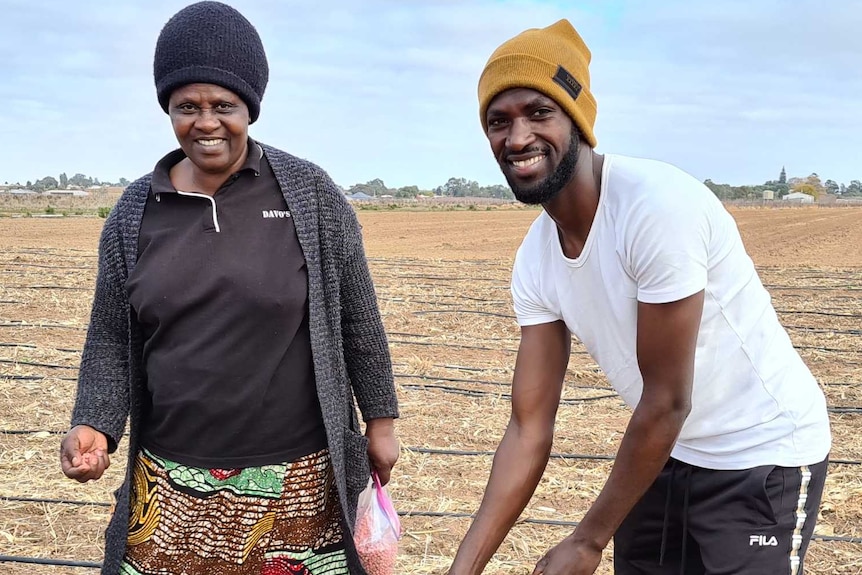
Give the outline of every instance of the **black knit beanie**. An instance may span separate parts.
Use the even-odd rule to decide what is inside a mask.
[[[249,110],[251,123],[259,117],[261,101],[268,81],[268,66],[266,56],[260,37],[251,23],[234,8],[216,1],[203,1],[188,6],[173,16],[163,28],[157,41],[154,60],[154,76],[159,104],[167,113],[169,99],[174,90],[190,83],[206,83],[219,85],[237,94],[246,104]]]

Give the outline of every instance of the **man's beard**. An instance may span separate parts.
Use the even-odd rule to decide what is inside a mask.
[[[568,149],[555,170],[543,180],[528,187],[519,186],[510,177],[507,169],[502,170],[516,199],[524,204],[539,205],[551,201],[571,180],[574,174],[578,156],[580,140],[577,128],[573,126]]]

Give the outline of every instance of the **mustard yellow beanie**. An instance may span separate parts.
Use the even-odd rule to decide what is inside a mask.
[[[589,65],[591,54],[584,41],[569,22],[563,19],[545,28],[527,30],[504,43],[491,55],[480,77],[478,88],[481,124],[487,132],[486,112],[493,98],[504,91],[513,88],[530,88],[542,92],[560,105],[574,121],[582,135],[591,147],[596,147],[596,139],[593,131],[597,110],[595,99],[590,91]]]

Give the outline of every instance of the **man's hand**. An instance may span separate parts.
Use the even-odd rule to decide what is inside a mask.
[[[108,452],[108,442],[105,435],[89,426],[79,425],[71,429],[61,442],[60,457],[62,471],[67,477],[82,482],[99,479],[110,464]]]
[[[600,564],[602,557],[602,550],[582,540],[577,540],[573,536],[569,536],[549,551],[537,564],[531,575],[592,575]]]
[[[394,420],[389,418],[370,419],[366,424],[365,434],[369,441],[368,448],[368,455],[372,467],[377,473],[382,485],[386,485],[390,479],[391,471],[399,456],[400,450],[399,443],[394,432]]]

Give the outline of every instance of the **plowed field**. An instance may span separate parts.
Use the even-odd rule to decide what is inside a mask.
[[[508,289],[511,262],[521,238],[538,211],[523,209],[480,209],[432,212],[360,211],[366,245],[390,342],[403,415],[397,426],[403,450],[390,487],[405,528],[397,573],[402,574],[444,573],[480,499],[495,450],[509,415],[509,387],[518,339]],[[123,477],[124,444],[102,480],[81,486],[62,477],[57,459],[59,433],[67,428],[95,277],[98,235],[104,220],[81,218],[0,218],[0,554],[18,561],[0,563],[0,573],[95,574],[86,564],[100,562],[111,494]],[[862,272],[862,208],[744,209],[731,209],[792,340],[824,388],[830,408],[835,443],[817,533],[806,562],[806,574],[862,574]],[[580,344],[575,342],[560,408],[553,457],[533,500],[485,573],[528,573],[542,553],[572,530],[600,489],[630,414]],[[84,563],[85,567],[30,565],[19,561],[32,557]],[[610,549],[598,573],[611,574]]]

